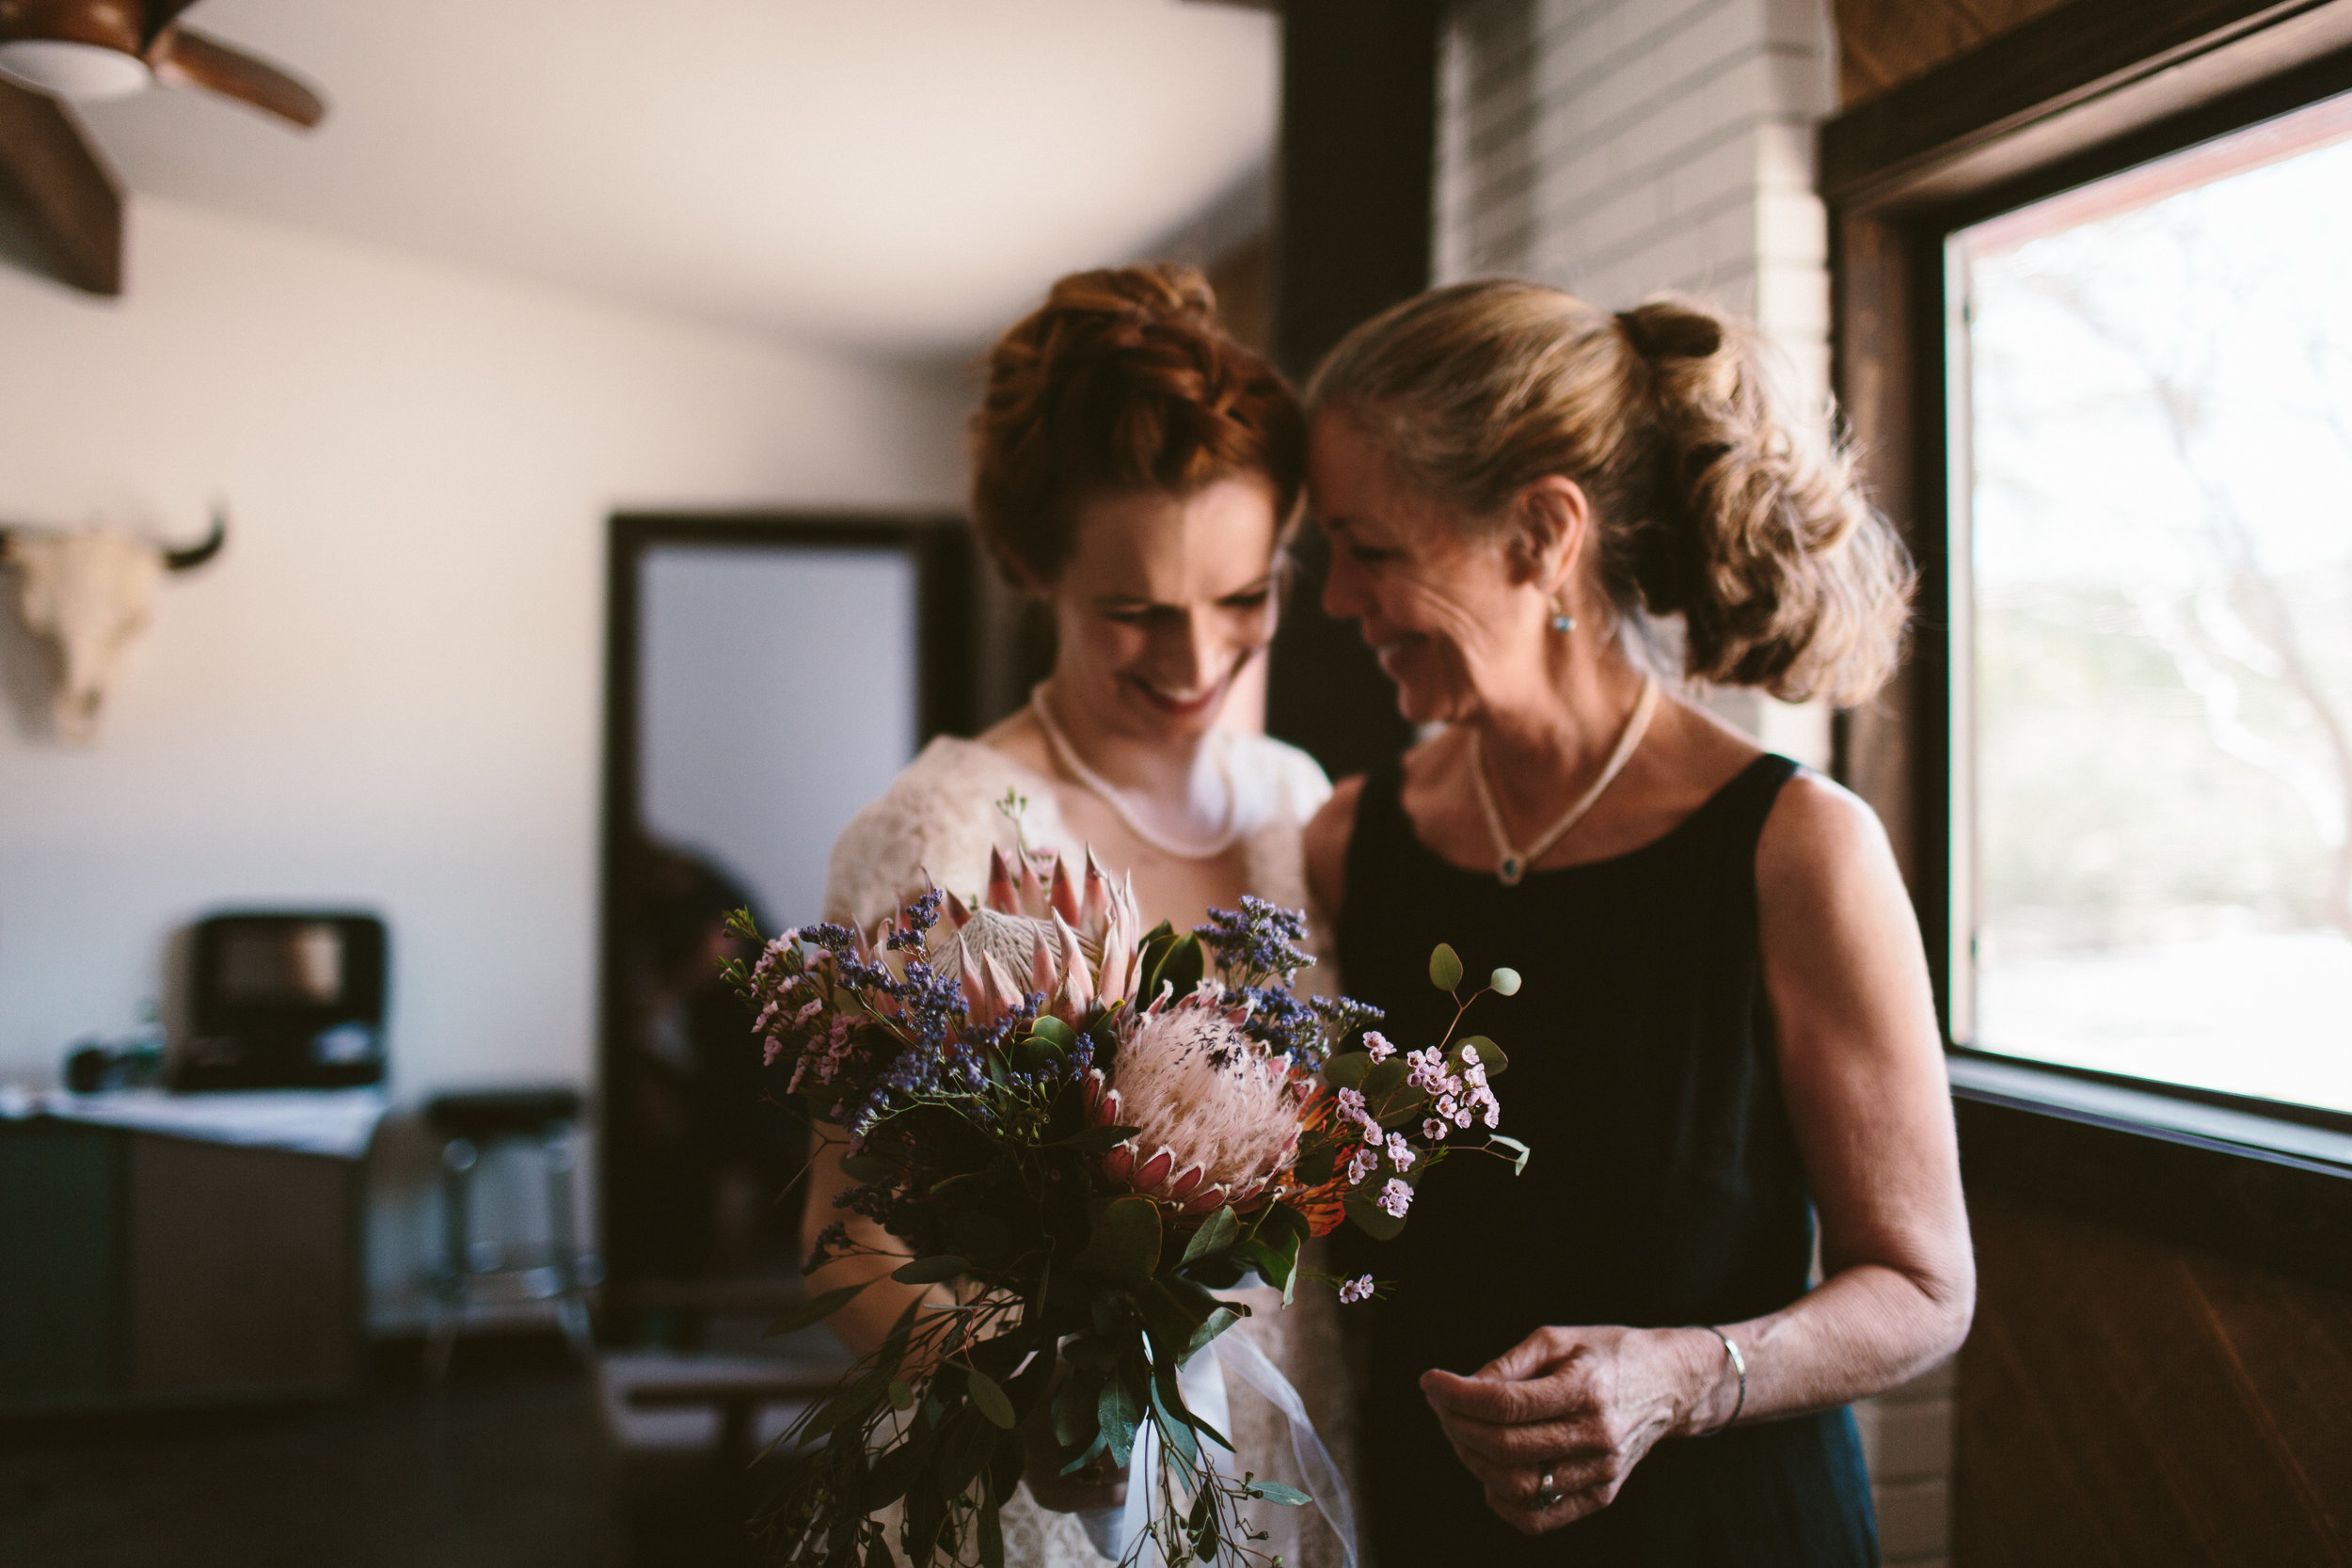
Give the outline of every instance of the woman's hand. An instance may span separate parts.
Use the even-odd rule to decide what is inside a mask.
[[[1122,1506],[1126,1497],[1127,1470],[1109,1465],[1107,1455],[1100,1455],[1077,1474],[1065,1477],[1060,1472],[1065,1461],[1051,1428],[1051,1394],[1025,1417],[1020,1429],[1025,1454],[1024,1481],[1038,1506],[1053,1512],[1074,1513]],[[1057,1367],[1055,1386],[1067,1374],[1067,1367]]]
[[[1543,1327],[1469,1378],[1436,1369],[1423,1373],[1420,1385],[1463,1464],[1484,1483],[1488,1505],[1502,1519],[1534,1536],[1596,1512],[1613,1502],[1628,1475],[1657,1441],[1670,1434],[1705,1430],[1717,1398],[1723,1354],[1720,1341],[1704,1330],[1603,1327]],[[1538,1496],[1547,1474],[1557,1500],[1545,1505]]]

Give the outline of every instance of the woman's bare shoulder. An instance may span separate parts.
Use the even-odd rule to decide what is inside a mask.
[[[1882,892],[1900,889],[1900,874],[1884,829],[1871,807],[1850,789],[1809,768],[1800,768],[1781,789],[1765,821],[1757,847],[1756,870],[1759,902],[1765,916],[1800,914],[1804,909],[1823,907],[1842,892],[1852,893],[1857,882],[1876,883]]]

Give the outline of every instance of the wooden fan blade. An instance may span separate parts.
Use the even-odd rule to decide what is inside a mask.
[[[327,112],[326,103],[315,90],[289,72],[263,60],[175,24],[166,28],[146,54],[158,78],[236,99],[305,128],[316,126]]]
[[[140,8],[140,53],[144,53],[152,46],[159,36],[182,14],[196,4],[198,0],[147,0]]]
[[[0,265],[18,266],[94,294],[114,296],[121,292],[122,197],[115,178],[87,138],[71,110],[54,99],[0,82]]]

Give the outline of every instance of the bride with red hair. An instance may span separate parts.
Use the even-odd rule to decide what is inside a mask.
[[[1146,924],[1166,918],[1186,930],[1249,894],[1293,909],[1308,905],[1300,832],[1330,792],[1323,772],[1306,754],[1259,733],[1265,653],[1276,625],[1279,551],[1304,489],[1305,425],[1297,401],[1275,370],[1221,327],[1207,283],[1193,268],[1152,265],[1077,274],[1057,282],[1043,306],[1008,331],[989,355],[986,394],[971,423],[973,520],[1006,578],[1050,609],[1057,641],[1053,668],[1024,708],[974,740],[938,738],[843,833],[831,858],[825,918],[867,927],[928,882],[968,894],[987,882],[991,854],[1057,850],[1073,866],[1088,853],[1130,878]],[[1050,1433],[1033,1430],[1025,1485],[1004,1512],[1008,1562],[1079,1568],[1104,1561],[1079,1517],[1116,1506],[1125,1486],[1120,1475],[1063,1477]],[[1333,1302],[1309,1290],[1286,1310],[1269,1291],[1240,1326],[1299,1389],[1327,1439],[1346,1435]],[[1299,1485],[1280,1415],[1238,1383],[1230,1387],[1236,1469]],[[1311,1509],[1274,1509],[1253,1522],[1271,1534],[1256,1549],[1311,1568],[1341,1561],[1339,1544]],[[852,1351],[870,1352],[922,1288],[882,1282],[832,1319]],[[807,1235],[845,1217],[834,1201],[851,1187],[837,1142],[819,1151],[807,1199]],[[809,1280],[814,1292],[887,1273],[889,1259],[856,1256],[831,1261]],[[894,1244],[872,1222],[847,1215],[853,1240],[886,1249]]]

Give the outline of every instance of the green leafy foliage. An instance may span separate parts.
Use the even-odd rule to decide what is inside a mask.
[[[975,1370],[966,1375],[967,1391],[975,1405],[986,1418],[1001,1429],[1010,1431],[1016,1427],[1017,1419],[1011,1402],[1000,1386],[984,1373]]]
[[[866,1290],[866,1285],[853,1285],[827,1291],[806,1299],[771,1323],[764,1332],[765,1337],[773,1337],[799,1332],[829,1318]]]
[[[892,1239],[879,1247],[834,1238],[837,1253],[884,1257],[903,1309],[880,1347],[778,1439],[772,1469],[779,1481],[755,1520],[771,1560],[802,1568],[1002,1564],[1006,1549],[997,1512],[1018,1485],[1025,1463],[1024,1420],[1049,1430],[1065,1475],[1099,1461],[1129,1465],[1147,1427],[1161,1446],[1152,1516],[1158,1553],[1174,1562],[1260,1563],[1244,1503],[1295,1507],[1309,1499],[1295,1489],[1234,1476],[1218,1459],[1232,1441],[1184,1402],[1181,1370],[1249,1312],[1219,1295],[1253,1273],[1291,1300],[1302,1281],[1329,1279],[1301,1262],[1311,1226],[1280,1190],[1247,1213],[1224,1207],[1195,1218],[1106,1180],[1100,1156],[1137,1134],[1135,1126],[1089,1127],[1083,1068],[1115,1073],[1123,1013],[1117,1007],[1030,1022],[929,1088],[871,1101],[843,1167]],[[1298,1059],[1334,1087],[1361,1091],[1374,1117],[1393,1128],[1427,1103],[1400,1059],[1328,1051],[1360,1018]],[[1144,993],[1191,993],[1211,972],[1211,947],[1163,924],[1139,950]],[[1291,1180],[1311,1188],[1329,1184],[1364,1140],[1359,1123],[1334,1121],[1301,1135]],[[1379,1170],[1342,1205],[1349,1220],[1375,1236],[1394,1235],[1404,1222],[1378,1211],[1372,1196],[1392,1174],[1417,1182],[1424,1167],[1462,1148],[1448,1145],[1407,1173],[1378,1149]],[[773,1325],[785,1333],[819,1322],[859,1296],[854,1285],[815,1295]],[[842,1116],[837,1086],[796,1096],[800,1110],[821,1119]],[[1488,1074],[1502,1070],[1502,1052],[1472,1036]],[[1526,1160],[1524,1145],[1496,1139],[1496,1151]],[[896,1506],[895,1537],[875,1515]]]
[[[1429,961],[1428,972],[1431,984],[1440,991],[1453,992],[1460,985],[1464,971],[1459,957],[1449,943],[1439,942],[1433,950]]]
[[[1075,1261],[1079,1267],[1133,1286],[1147,1280],[1157,1267],[1162,1242],[1162,1228],[1158,1204],[1138,1195],[1117,1197],[1104,1204],[1095,1219],[1091,1239]]]

